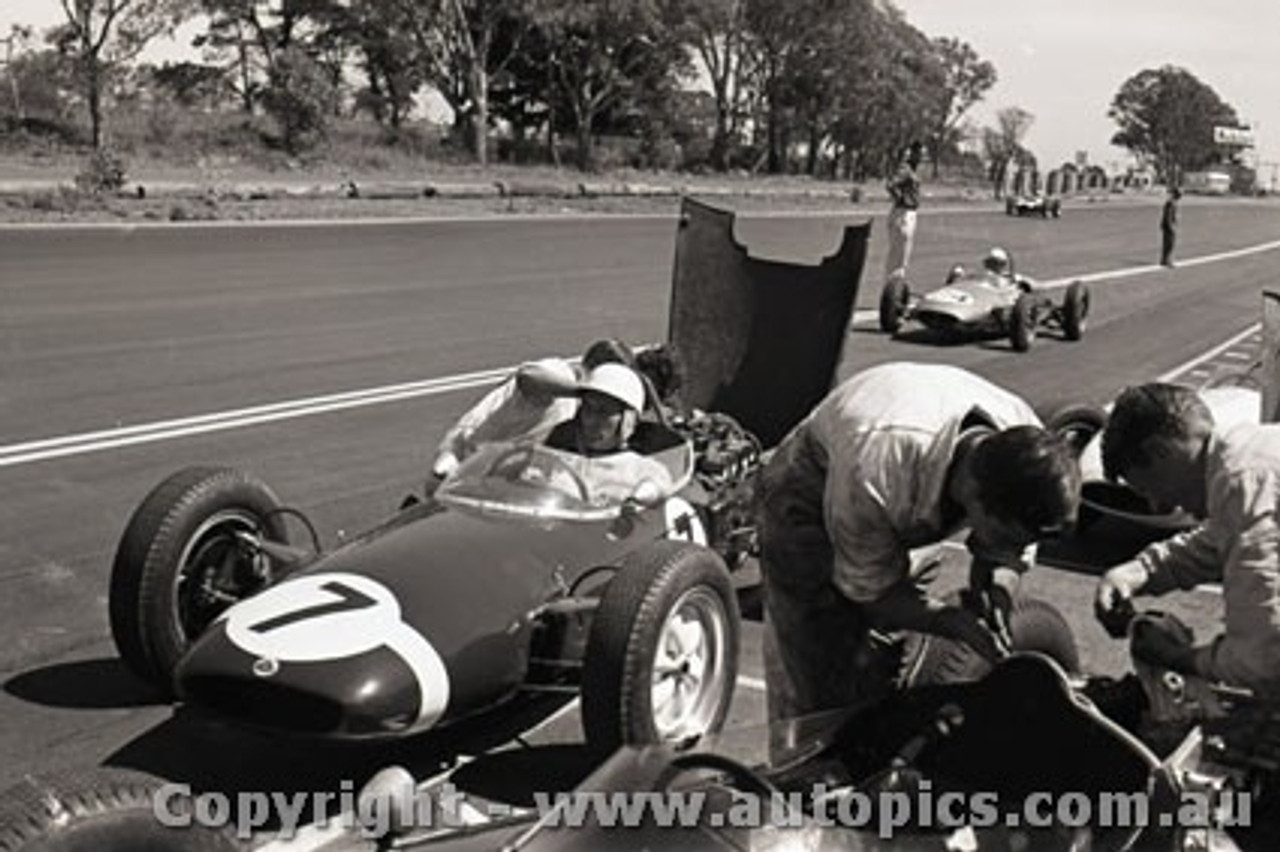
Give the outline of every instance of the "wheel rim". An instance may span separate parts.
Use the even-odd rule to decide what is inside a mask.
[[[173,622],[187,639],[198,635],[227,608],[260,586],[265,573],[258,559],[247,552],[237,537],[237,533],[261,534],[261,522],[255,514],[242,509],[230,509],[213,514],[202,523],[188,539],[180,556],[173,588]]]
[[[718,595],[706,587],[687,590],[676,601],[660,631],[655,655],[651,688],[651,709],[654,726],[660,740],[677,740],[701,734],[709,730],[721,706],[727,687],[725,680],[728,613]]]

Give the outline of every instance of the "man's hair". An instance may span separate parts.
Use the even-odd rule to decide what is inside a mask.
[[[658,402],[665,404],[673,404],[683,382],[683,365],[672,347],[666,343],[642,349],[636,354],[635,367],[648,382]]]
[[[1193,438],[1207,438],[1212,432],[1214,424],[1211,412],[1200,396],[1189,387],[1167,383],[1150,383],[1124,389],[1117,399],[1102,436],[1102,456],[1104,473],[1109,480],[1120,479],[1132,466],[1146,466],[1152,461],[1146,449],[1146,442],[1153,438],[1178,441]]]
[[[978,485],[978,498],[988,512],[999,518],[1015,521],[1040,536],[1056,534],[1075,521],[1080,497],[1081,477],[1077,461],[1067,442],[1055,434],[1037,426],[1018,426],[998,432],[985,438],[973,449],[972,470]]]
[[[634,352],[627,344],[615,338],[606,338],[595,341],[587,348],[582,358],[582,365],[588,371],[604,363],[619,363],[634,369],[636,364]]]

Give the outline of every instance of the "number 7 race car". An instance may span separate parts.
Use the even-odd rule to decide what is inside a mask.
[[[931,330],[951,338],[967,334],[1008,336],[1014,351],[1026,352],[1041,329],[1057,331],[1068,341],[1078,341],[1084,334],[1091,296],[1083,282],[1075,281],[1067,286],[1060,302],[1055,302],[1049,292],[1051,288],[1011,270],[997,272],[987,267],[974,275],[958,264],[950,272],[943,287],[915,296],[905,278],[893,277],[884,285],[879,304],[879,322],[882,332],[897,335],[907,320],[915,320]]]
[[[542,445],[486,444],[420,505],[409,507],[334,551],[324,552],[310,523],[253,476],[227,467],[180,470],[147,494],[128,522],[114,559],[109,600],[110,623],[119,654],[135,673],[179,699],[250,726],[335,738],[395,738],[514,707],[522,697],[580,692],[587,740],[606,754],[621,742],[682,741],[720,727],[728,710],[738,661],[740,567],[753,547],[752,490],[762,451],[777,442],[830,388],[854,303],[870,226],[847,227],[838,253],[814,267],[755,260],[733,240],[733,216],[687,200],[677,234],[668,341],[687,368],[680,399],[689,416],[669,420],[650,412],[638,432],[641,449],[668,468],[675,485],[664,493],[637,493],[630,499],[596,500],[569,455]],[[289,542],[300,517],[312,535],[309,547]]]

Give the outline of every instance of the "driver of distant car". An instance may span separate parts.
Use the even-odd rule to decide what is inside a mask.
[[[630,444],[646,401],[646,386],[636,371],[622,364],[605,362],[592,369],[578,385],[579,407],[573,419],[554,428],[543,443],[547,446],[581,458],[583,463],[575,466],[589,487],[594,500],[627,499],[647,492],[655,498],[669,492],[673,485],[672,473],[663,464],[632,449]]]
[[[1012,286],[1016,283],[1013,273],[1012,261],[1007,251],[1001,247],[997,246],[991,248],[983,260],[983,265],[988,273],[987,279],[1003,286]]]

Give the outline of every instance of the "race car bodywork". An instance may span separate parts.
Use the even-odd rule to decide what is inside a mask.
[[[669,339],[686,365],[684,418],[645,413],[635,448],[666,466],[675,485],[665,491],[639,488],[629,497],[601,497],[594,489],[588,459],[535,444],[490,443],[461,465],[426,502],[408,508],[331,552],[291,545],[284,518],[293,515],[263,482],[227,467],[184,469],[156,487],[137,508],[122,537],[113,566],[110,605],[112,632],[122,657],[135,672],[181,700],[254,727],[340,738],[397,738],[502,708],[524,694],[580,692],[587,740],[604,750],[629,741],[682,740],[720,726],[735,683],[739,613],[731,573],[753,549],[751,490],[762,453],[820,398],[832,381],[854,301],[869,227],[846,228],[840,252],[815,267],[754,260],[732,239],[733,215],[687,202],[678,232]],[[803,368],[806,374],[766,374],[766,364]],[[787,333],[803,323],[806,335]]]
[[[984,269],[974,275],[958,264],[950,272],[944,286],[917,296],[903,277],[890,278],[882,290],[879,307],[879,325],[886,333],[897,334],[907,320],[914,320],[934,331],[947,335],[973,334],[1009,337],[1014,350],[1027,352],[1040,329],[1055,329],[1068,341],[1078,341],[1085,330],[1090,301],[1089,289],[1078,280],[1066,286],[1060,303],[1055,303],[1047,287],[1028,277],[1016,274],[1000,275]]]
[[[1040,195],[1033,195],[1029,196],[1014,196],[1006,199],[1006,214],[1012,216],[1038,216],[1042,218],[1059,218],[1061,214],[1061,200],[1055,197]]]

